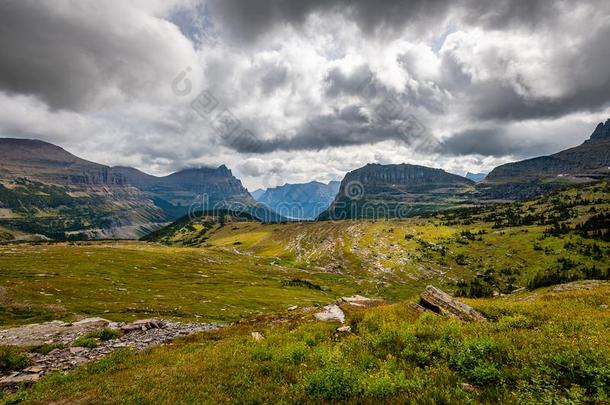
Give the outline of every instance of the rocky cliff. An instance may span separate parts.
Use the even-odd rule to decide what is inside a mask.
[[[467,192],[472,189],[474,182],[463,177],[445,172],[444,170],[415,165],[405,164],[391,165],[369,164],[361,168],[348,173],[341,183],[337,196],[328,210],[320,215],[318,219],[322,219],[404,217],[447,208],[468,198]]]
[[[598,125],[589,139],[580,145],[548,156],[543,156],[503,165],[494,169],[481,184],[478,190],[481,196],[488,198],[519,199],[526,198],[571,184],[598,180],[610,176],[610,120]]]
[[[126,177],[109,167],[79,158],[59,147],[39,140],[0,138],[0,208],[2,212],[0,224],[10,227],[56,239],[121,238],[136,238],[168,221],[167,217],[144,193],[128,184]]]

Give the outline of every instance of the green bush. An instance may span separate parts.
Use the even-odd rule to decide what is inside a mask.
[[[10,346],[0,346],[0,372],[6,372],[20,370],[25,368],[29,366],[31,362],[28,356],[17,348]]]
[[[84,337],[89,338],[99,339],[104,341],[116,339],[120,337],[122,333],[118,330],[108,328],[104,328],[104,329],[98,331],[87,333]]]
[[[342,365],[332,365],[318,370],[309,375],[305,382],[305,391],[313,397],[318,399],[343,401],[348,400],[358,394],[361,390],[359,378],[356,370]]]
[[[94,348],[97,347],[97,340],[94,338],[85,336],[81,336],[74,341],[72,345],[76,347]]]
[[[450,356],[449,362],[451,367],[464,377],[471,383],[482,386],[501,383],[503,379],[503,373],[499,366],[493,361],[497,354],[497,345],[490,337],[482,337],[469,340]]]

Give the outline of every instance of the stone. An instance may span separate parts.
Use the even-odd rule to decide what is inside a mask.
[[[16,374],[18,375],[13,375],[6,377],[0,379],[0,387],[5,388],[18,386],[23,384],[30,385],[39,380],[40,376],[39,374]]]
[[[107,319],[96,317],[92,317],[94,318],[86,318],[79,321],[73,323],[72,326],[76,327],[91,328],[95,329],[99,328],[103,328],[107,327],[110,323],[110,321],[106,320]]]
[[[264,340],[264,337],[262,333],[256,331],[251,333],[252,338],[256,341],[260,341]]]
[[[426,308],[425,308],[420,305],[416,303],[409,303],[409,308],[418,314],[420,314],[426,311]]]
[[[345,302],[343,303],[353,304],[356,306],[364,306],[361,304],[367,304],[374,303],[380,301],[379,299],[372,299],[364,296],[358,295],[355,295],[347,297],[342,297],[339,301],[339,303]]]
[[[128,333],[139,330],[145,331],[151,329],[159,329],[164,327],[164,322],[160,320],[152,319],[143,319],[141,320],[137,320],[129,324],[121,326],[121,331],[124,333]]]
[[[327,305],[323,307],[323,311],[315,313],[314,316],[317,319],[321,321],[337,321],[344,324],[345,319],[345,315],[341,308],[334,304],[330,304],[332,305]]]
[[[294,306],[290,306],[286,309],[289,311],[293,311],[299,308],[298,307],[297,305],[292,305]]]
[[[338,328],[337,327],[337,332],[346,333],[350,333],[351,331],[351,327],[348,325],[344,326],[342,326]]]
[[[88,349],[83,347],[71,347],[69,350],[70,353],[73,354],[79,354],[88,351]]]
[[[456,300],[448,294],[433,286],[428,286],[420,296],[420,302],[421,306],[434,312],[440,314],[454,317],[464,321],[485,321],[485,317],[480,313],[469,306]]]

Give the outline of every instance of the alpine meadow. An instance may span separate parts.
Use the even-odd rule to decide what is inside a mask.
[[[610,404],[610,69],[610,4],[606,1],[505,0],[407,1],[164,0],[142,1],[3,0],[0,9],[0,404]]]

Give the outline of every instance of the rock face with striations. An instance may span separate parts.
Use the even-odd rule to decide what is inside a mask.
[[[342,181],[337,196],[329,209],[320,215],[319,219],[323,220],[334,219],[403,217],[440,210],[455,204],[452,200],[467,199],[466,192],[473,187],[474,182],[463,177],[445,172],[444,170],[415,165],[405,164],[384,165],[376,164],[369,164],[361,168],[348,173]]]
[[[57,146],[39,140],[0,138],[0,208],[4,211],[0,224],[10,228],[14,228],[53,239],[135,238],[147,232],[149,228],[169,220],[144,193],[128,184],[126,177],[110,167],[82,159]],[[43,213],[46,221],[35,220],[36,216]]]

